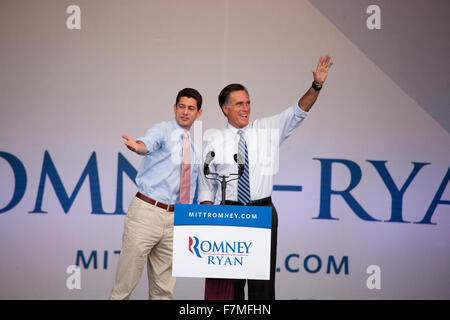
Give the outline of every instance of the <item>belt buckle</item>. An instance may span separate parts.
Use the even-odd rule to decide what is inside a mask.
[[[160,206],[158,206],[158,202],[159,203],[163,206],[166,205],[166,209],[165,207],[166,212],[169,212],[170,206],[171,205],[167,205],[156,200],[154,201],[156,201],[154,205],[162,209],[165,209]]]

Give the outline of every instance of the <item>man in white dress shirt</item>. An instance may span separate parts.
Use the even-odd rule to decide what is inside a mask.
[[[226,204],[235,205],[272,206],[272,220],[271,243],[270,280],[248,280],[248,300],[275,299],[275,272],[278,216],[275,208],[272,203],[271,194],[273,187],[273,178],[278,166],[278,147],[302,122],[315,102],[326,79],[329,70],[332,65],[331,58],[327,55],[320,57],[316,69],[313,73],[314,80],[312,85],[296,104],[274,116],[260,119],[250,122],[250,98],[247,90],[242,84],[231,84],[225,87],[219,95],[219,106],[228,120],[226,127],[206,138],[204,149],[205,157],[211,150],[216,154],[210,165],[210,171],[222,175],[227,175],[237,172],[238,168],[233,156],[237,153],[245,164],[244,172],[239,180],[232,181],[227,185],[226,194]],[[243,300],[246,280],[216,279],[206,279],[205,286],[205,299],[210,300],[221,299]],[[207,179],[202,172],[199,176],[199,186],[198,201],[203,204],[218,204],[222,198],[221,189],[216,181]]]

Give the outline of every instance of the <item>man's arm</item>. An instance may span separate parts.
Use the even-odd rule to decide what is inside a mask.
[[[141,141],[136,141],[128,136],[124,135],[122,135],[122,139],[123,137],[126,141],[124,144],[126,145],[128,149],[141,155],[145,155],[148,151],[148,150],[145,144]]]
[[[314,79],[314,82],[317,87],[321,88],[325,81],[327,77],[328,71],[333,64],[330,56],[326,55],[325,57],[320,56],[316,69],[312,71]],[[311,87],[309,89],[298,102],[298,107],[304,111],[308,112],[314,104],[319,94],[319,90],[317,90]]]

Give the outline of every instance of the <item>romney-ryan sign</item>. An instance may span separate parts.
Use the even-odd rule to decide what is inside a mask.
[[[175,208],[173,254],[173,276],[180,277],[238,278],[249,279],[263,279],[268,280],[270,276],[271,212],[271,207],[234,206],[228,205],[221,206],[217,205],[190,205],[176,204]]]
[[[409,173],[398,178],[398,174],[388,169],[388,160],[366,160],[370,165],[368,170],[375,170],[381,179],[377,179],[374,183],[384,185],[387,193],[375,195],[381,199],[377,202],[387,201],[391,203],[389,220],[381,220],[372,213],[373,208],[364,208],[359,199],[354,193],[358,188],[365,174],[361,165],[349,159],[312,158],[316,161],[319,161],[321,166],[319,180],[320,178],[320,206],[318,215],[312,219],[325,220],[340,220],[332,209],[332,198],[340,198],[345,201],[355,215],[361,220],[371,222],[404,223],[431,225],[437,225],[435,215],[436,209],[446,205],[450,205],[450,201],[446,196],[446,191],[450,178],[450,168],[440,168],[442,179],[432,180],[426,185],[417,185],[416,179],[417,175],[429,175],[427,168],[432,167],[430,162],[405,162],[403,166],[409,166]],[[35,198],[34,207],[29,214],[46,214],[44,199],[45,190],[52,187],[63,211],[67,214],[75,201],[83,184],[88,180],[91,208],[91,214],[109,215],[124,214],[123,206],[123,178],[125,173],[134,183],[137,171],[129,161],[119,151],[117,161],[117,176],[115,210],[107,213],[103,208],[99,169],[96,152],[92,152],[72,192],[68,191],[65,186],[68,182],[62,180],[55,164],[49,152],[45,150],[37,190],[33,190],[27,193]],[[15,206],[19,204],[27,191],[28,177],[24,162],[11,153],[0,151],[0,161],[8,163],[12,172],[13,182],[7,183],[8,190],[1,190],[0,199],[0,215],[13,210]],[[432,189],[434,196],[422,198],[428,209],[421,214],[423,218],[413,221],[403,212],[404,197],[412,185],[412,188]],[[333,173],[334,166],[342,166],[347,170],[350,182],[344,189],[336,190],[331,181],[337,178]],[[35,171],[33,176],[39,176]],[[59,171],[66,171],[60,167]],[[12,192],[12,197],[7,196]],[[5,170],[1,174],[6,175]],[[10,170],[5,167],[6,172]]]

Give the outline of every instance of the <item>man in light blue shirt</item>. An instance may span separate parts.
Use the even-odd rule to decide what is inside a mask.
[[[136,177],[136,182],[139,190],[142,194],[150,196],[160,202],[171,204],[180,203],[179,193],[180,187],[180,171],[181,155],[184,129],[173,119],[172,121],[159,123],[148,130],[144,137],[136,139],[137,142],[142,142],[147,150],[144,155],[140,168]],[[190,199],[189,203],[192,203],[196,189],[196,182],[195,178],[198,176],[199,166],[201,159],[201,152],[195,146],[191,138],[190,132],[186,131],[189,138],[192,159],[190,193]]]
[[[194,197],[201,158],[201,152],[197,149],[192,140],[189,131],[193,123],[201,114],[202,97],[197,90],[190,88],[185,88],[178,93],[174,107],[175,118],[171,121],[156,124],[148,130],[144,136],[135,140],[125,135],[122,136],[128,149],[144,156],[136,178],[138,192],[131,202],[124,223],[124,230],[122,248],[119,258],[115,282],[111,295],[111,299],[128,299],[138,282],[146,262],[149,285],[149,299],[171,299],[173,294],[176,279],[172,277],[173,215],[174,203],[192,203]]]

